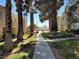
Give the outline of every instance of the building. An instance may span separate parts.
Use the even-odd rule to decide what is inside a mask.
[[[63,32],[61,31],[66,31],[68,28],[68,24],[67,20],[64,19],[64,17],[65,15],[61,16],[57,16],[58,27],[58,31]]]
[[[12,21],[13,23],[12,24],[13,32],[17,33],[18,31],[18,17],[17,16],[12,14]],[[27,27],[24,15],[23,18],[23,32],[26,33],[27,31]]]
[[[71,0],[67,5],[66,10],[65,8],[65,12],[66,16],[63,17],[68,21],[68,26],[69,24],[70,29],[79,29],[79,0],[72,0],[74,1]],[[66,14],[71,14],[71,16],[70,16]]]
[[[67,4],[67,5],[65,9],[65,12],[61,15],[63,16],[59,16],[57,17],[58,25],[58,30],[60,31],[73,30],[78,30],[79,28],[79,1],[77,0],[72,1],[72,0]]]
[[[0,33],[1,35],[3,31],[3,27],[5,26],[5,7],[4,7],[0,5]]]
[[[0,5],[0,34],[3,34],[3,29],[5,26],[6,13],[6,11],[5,7]],[[18,18],[16,14],[15,16],[12,12],[12,23],[13,33],[14,31],[16,35],[17,32],[18,30]],[[23,28],[25,33],[27,30],[26,24],[25,21],[25,17],[23,17]]]

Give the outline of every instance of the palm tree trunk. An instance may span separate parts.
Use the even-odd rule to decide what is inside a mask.
[[[23,23],[22,10],[22,0],[16,0],[16,3],[18,15],[18,28],[17,41],[19,42],[23,40]]]
[[[33,35],[34,33],[34,19],[33,16],[34,18],[33,13],[32,2],[31,0],[30,5],[30,35]]]
[[[11,0],[6,0],[6,32],[5,45],[4,50],[7,51],[11,51],[13,47],[12,36],[12,24],[11,11]]]
[[[34,24],[33,13],[30,13],[30,35],[33,35],[34,33]]]

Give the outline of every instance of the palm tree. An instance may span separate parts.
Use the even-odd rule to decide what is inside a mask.
[[[33,11],[32,0],[30,0],[30,8],[29,6],[30,14],[30,35],[31,37],[34,33],[34,20],[33,16],[34,18]]]
[[[6,0],[6,32],[5,45],[4,50],[7,51],[11,51],[13,47],[12,36],[12,24],[11,11],[11,0]]]
[[[23,23],[22,10],[22,5],[23,1],[21,0],[16,0],[16,2],[15,0],[16,4],[18,15],[18,32],[17,37],[17,41],[20,42],[23,40]]]
[[[33,13],[34,15],[33,9],[32,0],[25,0],[24,10],[25,8],[27,14],[28,11],[30,14],[30,35],[31,37],[34,33],[34,18],[32,17],[34,17]]]

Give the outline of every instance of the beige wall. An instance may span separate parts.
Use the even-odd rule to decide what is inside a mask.
[[[59,31],[63,31],[63,27],[64,29],[63,25],[64,27],[62,20],[63,22],[62,16],[58,16],[57,18],[58,24],[58,29]]]
[[[5,27],[5,21],[6,17],[5,19],[6,15],[6,11],[5,7],[1,6],[0,7],[0,11],[2,14],[2,19],[0,19],[0,35],[3,31],[3,27]],[[12,14],[12,27],[14,28],[13,32],[14,30],[17,34],[18,28],[18,19],[17,15]],[[23,22],[24,32],[26,32],[27,31],[25,19],[23,16]]]
[[[3,29],[3,28],[5,25],[5,8],[1,6],[0,7],[0,12],[2,13],[1,17],[2,16],[0,19],[0,35],[2,33]]]
[[[64,19],[64,16],[59,16],[57,17],[58,25],[58,30],[60,31],[64,31],[68,29],[68,27],[67,23],[68,23],[66,19]]]
[[[25,20],[26,20],[24,16],[23,19],[23,30],[25,34],[27,31],[27,24]]]
[[[14,28],[16,33],[18,32],[18,17],[12,14],[12,16],[13,28]],[[24,34],[27,30],[26,21],[25,22],[25,17],[23,17],[23,28]]]
[[[17,33],[18,29],[18,17],[12,14],[12,24],[13,32]]]

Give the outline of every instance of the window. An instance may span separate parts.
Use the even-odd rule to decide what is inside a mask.
[[[0,10],[0,19],[2,19],[2,12]]]

